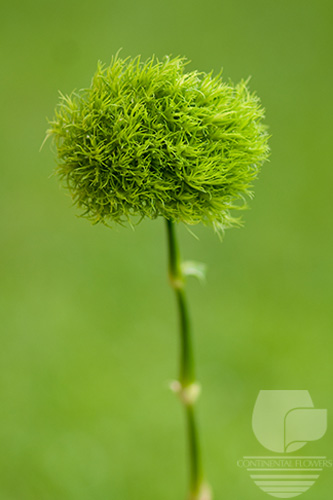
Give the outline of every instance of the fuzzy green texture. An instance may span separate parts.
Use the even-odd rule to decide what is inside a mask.
[[[250,92],[244,80],[235,86],[222,80],[221,75],[185,71],[186,59],[166,57],[160,61],[154,57],[144,62],[139,57],[123,60],[116,55],[108,68],[100,63],[90,87],[61,98],[48,134],[55,138],[59,162],[57,171],[71,192],[74,202],[93,223],[102,222],[109,225],[113,222],[121,223],[135,216],[154,218],[162,216],[168,220],[190,224],[202,222],[218,230],[238,223],[229,210],[245,208],[245,195],[251,196],[251,185],[268,153],[268,136],[263,120],[264,112],[256,95]]]

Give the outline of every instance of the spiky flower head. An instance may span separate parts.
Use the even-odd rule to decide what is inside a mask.
[[[230,226],[237,221],[230,214],[230,210],[245,207],[245,195],[251,195],[251,185],[268,153],[266,129],[262,122],[264,114],[257,97],[249,91],[244,80],[235,86],[222,80],[221,75],[185,71],[186,60],[181,57],[158,59],[154,57],[144,62],[138,58],[124,60],[116,56],[108,68],[100,63],[89,88],[61,97],[48,134],[54,136],[58,152],[59,165],[57,170],[72,194],[73,199],[84,215],[94,222],[110,223],[131,220],[132,216],[155,218],[160,216],[173,221],[195,224],[201,221],[218,229]]]

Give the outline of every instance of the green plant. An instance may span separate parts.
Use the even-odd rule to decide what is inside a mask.
[[[173,385],[184,405],[188,428],[190,459],[190,500],[210,499],[209,487],[205,484],[194,406],[200,389],[196,382],[189,316],[185,292],[185,278],[187,274],[200,274],[201,270],[197,264],[190,271],[181,263],[174,225],[179,221],[191,225],[201,222],[211,226],[219,232],[230,226],[239,224],[239,219],[232,216],[231,209],[244,209],[246,195],[251,196],[251,184],[268,154],[267,133],[262,121],[264,114],[257,97],[249,92],[245,81],[235,86],[225,83],[219,75],[185,71],[186,59],[179,57],[160,60],[153,57],[144,63],[138,58],[123,60],[116,55],[108,68],[100,64],[89,88],[67,96],[62,95],[48,134],[53,136],[57,147],[59,164],[57,171],[72,195],[74,202],[81,210],[81,214],[95,223],[100,222],[106,224],[131,222],[134,216],[154,218],[161,216],[166,220],[169,254],[169,276],[179,307],[181,348],[179,380]]]

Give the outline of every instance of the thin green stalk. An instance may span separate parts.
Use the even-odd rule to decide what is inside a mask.
[[[190,500],[209,500],[208,490],[203,484],[203,472],[200,446],[194,406],[198,393],[198,386],[195,382],[195,368],[190,323],[185,291],[185,281],[181,266],[181,263],[174,222],[166,220],[167,227],[169,254],[169,276],[171,285],[175,292],[178,306],[180,323],[180,363],[179,380],[176,384],[175,388],[179,394],[185,409],[187,426],[190,466]]]

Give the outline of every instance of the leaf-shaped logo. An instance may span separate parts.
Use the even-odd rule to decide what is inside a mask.
[[[259,394],[254,407],[252,421],[252,425],[255,436],[262,445],[269,450],[280,453],[289,453],[297,450],[301,448],[308,442],[320,439],[325,434],[327,427],[327,409],[315,409],[310,395],[307,390],[262,390]]]

